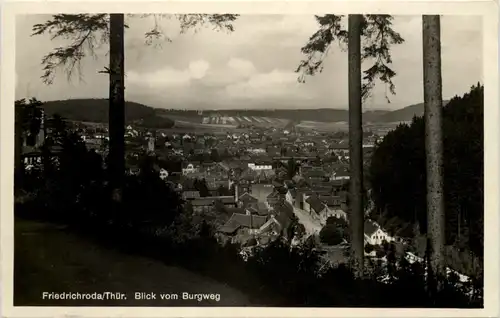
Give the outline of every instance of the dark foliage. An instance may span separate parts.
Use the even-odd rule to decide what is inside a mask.
[[[106,99],[72,99],[70,100],[50,101],[44,103],[43,107],[47,115],[51,115],[58,114],[69,120],[100,123],[109,123],[109,101]],[[125,124],[134,124],[138,126],[149,128],[171,128],[175,122],[165,117],[158,116],[155,109],[141,104],[129,101],[125,103]]]
[[[418,104],[410,105],[403,108],[382,114],[378,117],[378,121],[383,122],[394,122],[411,121],[413,117],[418,116],[418,117],[423,116],[424,112],[424,106],[423,102]],[[443,106],[445,106],[449,101],[444,99]]]
[[[219,153],[217,149],[212,149],[210,155],[210,159],[214,162],[220,162],[221,160]]]
[[[319,235],[320,235],[321,242],[325,243],[329,245],[336,245],[340,244],[343,240],[343,236],[341,231],[336,225],[328,224],[322,228]]]
[[[326,222],[327,225],[334,225],[338,227],[343,229],[347,229],[348,228],[348,224],[347,221],[342,218],[339,218],[331,216],[330,218],[329,216]]]
[[[454,97],[443,109],[444,163],[444,184],[446,208],[446,241],[457,248],[469,250],[482,258],[484,229],[483,218],[484,213],[483,194],[483,86],[479,85],[472,87],[470,92],[461,97]],[[416,116],[410,125],[402,125],[389,133],[377,147],[373,155],[370,170],[373,198],[378,212],[392,228],[396,226],[406,228],[407,232],[411,230],[411,224],[417,223],[422,233],[426,233],[426,179],[424,129],[424,119]]]
[[[27,145],[34,146],[36,142],[36,137],[40,131],[42,119],[42,115],[43,103],[35,98],[28,99],[30,100],[23,99],[15,101],[15,118],[16,122],[20,125],[21,132]]]

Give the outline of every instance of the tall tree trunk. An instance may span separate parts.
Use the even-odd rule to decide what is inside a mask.
[[[125,170],[125,144],[124,139],[125,127],[125,109],[124,86],[124,14],[110,14],[110,59],[109,76],[110,80],[109,103],[109,150],[108,167],[110,174],[110,178],[111,188],[115,191],[116,199],[121,199],[121,191]]]
[[[442,92],[440,30],[440,15],[424,15],[422,19],[423,35],[423,63],[425,118],[425,136],[427,183],[427,246],[430,266],[428,266],[429,290],[433,292],[442,289],[441,278],[445,276],[444,253],[445,220],[443,188],[443,151],[442,128]]]
[[[362,97],[361,74],[361,31],[362,15],[349,15],[348,20],[348,63],[349,67],[348,71],[349,113],[349,134],[350,168],[351,172],[350,181],[350,216],[351,238],[351,262],[356,276],[360,278],[363,274],[364,262],[364,229],[363,190],[362,144]]]

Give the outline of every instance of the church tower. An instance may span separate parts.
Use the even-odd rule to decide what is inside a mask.
[[[45,139],[46,132],[45,113],[43,109],[41,109],[40,122],[40,129],[36,139],[36,148],[40,148],[43,146]]]

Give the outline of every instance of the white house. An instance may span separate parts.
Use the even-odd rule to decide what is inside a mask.
[[[347,216],[346,212],[340,209],[338,209],[328,208],[327,217],[328,217],[332,216],[336,218],[341,219],[347,220]]]
[[[384,241],[389,242],[394,241],[394,239],[377,224],[375,222],[368,220],[366,220],[364,226],[364,232],[365,242],[366,244],[377,245],[381,245]]]
[[[155,143],[156,141],[154,137],[149,137],[148,144],[148,152],[154,152],[155,150]]]
[[[273,170],[272,165],[270,164],[251,163],[248,163],[248,168],[250,168],[252,170],[262,171],[263,170]]]
[[[350,178],[350,174],[348,171],[344,171],[340,170],[341,171],[336,171],[332,173],[331,180],[349,180]]]
[[[190,164],[187,165],[187,167],[182,169],[183,175],[184,175],[196,172],[197,170],[194,166],[194,165],[190,163]]]
[[[168,171],[163,168],[161,168],[159,174],[161,179],[164,180],[169,176],[169,175]]]
[[[295,189],[291,188],[293,189],[288,189],[288,190],[285,196],[285,200],[289,202],[289,203],[293,205],[295,203],[296,195],[296,189]]]
[[[252,148],[248,149],[248,152],[255,154],[262,154],[266,153],[266,149],[262,148]]]

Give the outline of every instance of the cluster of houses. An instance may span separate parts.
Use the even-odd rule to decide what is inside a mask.
[[[264,128],[222,135],[192,134],[169,134],[153,132],[128,125],[125,135],[128,157],[137,158],[141,151],[158,156],[167,155],[169,159],[175,158],[181,163],[177,168],[158,166],[159,177],[170,183],[197,212],[207,212],[219,204],[229,210],[230,216],[219,232],[221,237],[226,237],[233,241],[242,241],[243,232],[264,242],[279,234],[288,233],[288,229],[294,214],[294,209],[298,209],[324,224],[327,218],[331,216],[347,220],[346,191],[349,178],[348,163],[349,153],[347,140],[342,138],[329,138],[328,134],[292,132]],[[100,150],[104,148],[108,139],[106,127],[84,127],[80,128],[83,139],[89,148]],[[265,199],[252,197],[252,187],[262,184],[269,185],[272,189]],[[28,164],[40,161],[39,151],[25,151],[25,159]],[[296,160],[298,169],[292,179],[286,166],[292,160]],[[191,180],[203,180],[206,187],[205,194],[194,187]],[[211,160],[193,157],[193,155],[211,155],[215,152],[220,154]],[[321,159],[329,155],[338,157],[334,162],[325,162]],[[138,166],[130,166],[130,173],[138,173]],[[44,139],[43,129],[38,139]],[[382,237],[379,232],[375,237]],[[38,140],[37,145],[44,141]]]

